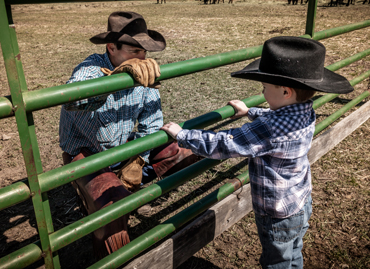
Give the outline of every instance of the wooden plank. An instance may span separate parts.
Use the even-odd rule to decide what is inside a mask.
[[[328,130],[323,133],[313,141],[311,148],[308,154],[309,161],[312,164],[332,149],[349,135],[361,125],[370,118],[370,100],[358,109],[342,120],[332,128]]]
[[[130,268],[141,269],[152,268],[161,269],[176,268],[210,242],[237,222],[252,210],[252,203],[250,193],[250,184],[243,186],[243,191],[238,190],[233,194],[229,196],[215,205],[172,237],[164,242],[158,247],[139,257],[124,267],[126,269]],[[309,161],[312,164],[333,148],[367,120],[370,118],[370,101],[364,105],[330,129],[324,132],[313,141],[311,149],[308,154]],[[238,192],[240,200],[237,197]]]
[[[248,213],[252,210],[252,204],[250,192],[250,185],[248,184],[242,187],[244,188],[236,191],[209,209],[199,217],[185,227],[176,234],[156,248],[136,259],[123,268],[137,269],[142,268],[144,269],[151,268],[162,269],[175,268],[185,261],[218,236],[237,222]]]

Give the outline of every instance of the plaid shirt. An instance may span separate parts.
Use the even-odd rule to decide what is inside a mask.
[[[113,93],[69,103],[63,105],[61,110],[59,136],[60,134],[60,146],[62,150],[72,155],[77,155],[80,151],[80,149],[84,147],[95,153],[103,151],[125,143],[130,134],[135,126],[136,121],[138,121],[136,136],[138,138],[156,132],[163,124],[163,118],[159,90],[147,87],[139,86],[132,88],[123,90]],[[114,69],[106,52],[105,54],[95,54],[91,55],[75,68],[71,77],[67,83],[72,83],[74,82],[97,78],[104,76],[100,69],[102,67]],[[149,151],[141,154],[148,163]]]
[[[183,130],[177,134],[178,145],[191,149],[195,154],[214,159],[224,159],[238,157],[249,157],[249,170],[252,198],[254,211],[261,215],[269,215],[275,218],[286,218],[298,212],[304,205],[306,199],[312,191],[310,167],[307,155],[310,148],[315,126],[315,113],[312,107],[312,100],[302,104],[293,104],[274,111],[269,109],[251,108],[248,113],[249,119],[255,121],[245,124],[240,128],[222,131],[215,133],[211,131],[195,130]]]

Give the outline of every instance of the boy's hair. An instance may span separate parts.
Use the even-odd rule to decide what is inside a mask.
[[[304,90],[296,88],[292,88],[296,93],[296,101],[300,103],[302,103],[310,99],[315,95],[316,91],[312,90]],[[274,86],[277,88],[282,86],[276,85]]]
[[[293,89],[296,93],[296,98],[297,102],[302,103],[310,99],[315,95],[316,91],[312,90],[305,90],[294,88]]]

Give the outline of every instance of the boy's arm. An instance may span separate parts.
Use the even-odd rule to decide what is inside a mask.
[[[262,121],[257,120],[251,123],[245,124],[240,128],[216,132],[201,130],[184,130],[178,125],[174,123],[167,124],[161,128],[178,141],[179,146],[184,148],[191,149],[194,154],[213,159],[223,159],[239,157],[254,157],[266,154],[271,148],[270,142],[271,134],[270,128]]]

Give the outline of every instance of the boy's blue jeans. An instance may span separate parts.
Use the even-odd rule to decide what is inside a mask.
[[[268,216],[262,216],[255,213],[255,218],[258,230],[260,241],[262,245],[262,254],[260,258],[260,263],[263,268],[278,269],[303,268],[303,257],[301,252],[303,245],[303,238],[309,226],[308,221],[312,213],[312,199],[309,195],[303,208],[296,214],[285,219],[279,219]]]

